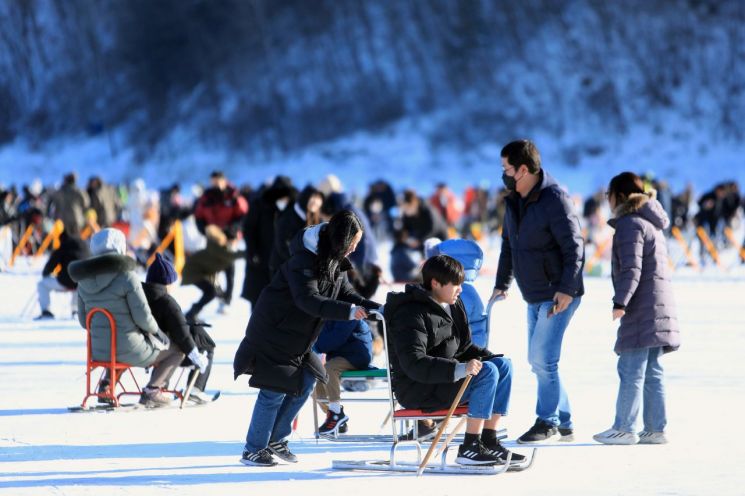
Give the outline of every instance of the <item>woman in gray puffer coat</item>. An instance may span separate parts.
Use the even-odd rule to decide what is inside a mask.
[[[137,367],[147,367],[155,365],[149,382],[142,394],[140,402],[149,407],[169,405],[170,401],[161,391],[185,356],[174,346],[170,345],[169,339],[159,328],[151,313],[139,279],[135,272],[136,264],[135,260],[126,255],[126,239],[122,232],[109,227],[95,234],[90,241],[91,257],[71,263],[68,268],[69,276],[78,283],[78,317],[81,326],[85,328],[87,312],[96,307],[107,309],[114,318],[117,330],[116,351],[116,360]],[[92,359],[106,361],[111,357],[109,323],[105,316],[99,313],[91,319],[91,345]],[[104,388],[109,384],[105,379],[99,387]]]
[[[617,401],[615,422],[611,429],[595,435],[593,439],[606,444],[662,444],[667,442],[664,433],[666,419],[663,371],[658,359],[665,353],[677,350],[680,344],[678,323],[673,298],[666,241],[663,232],[670,222],[662,206],[656,199],[654,191],[645,194],[642,180],[630,171],[614,176],[608,188],[608,198],[615,217],[608,222],[615,230],[612,253],[612,279],[614,288],[613,307],[613,320],[621,319],[614,351],[619,355],[618,366],[620,385]],[[637,434],[634,428],[642,403],[644,430]]]

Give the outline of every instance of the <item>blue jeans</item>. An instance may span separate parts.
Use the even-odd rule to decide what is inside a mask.
[[[665,399],[663,379],[663,369],[658,360],[663,353],[661,347],[628,350],[620,353],[617,367],[620,380],[620,384],[616,407],[616,415],[613,428],[625,432],[635,432],[635,426],[639,411],[643,404],[643,416],[644,430],[652,432],[663,432],[667,422],[666,418]]]
[[[580,304],[581,298],[577,296],[566,310],[549,318],[547,314],[554,302],[550,301],[528,304],[528,360],[533,372],[536,376],[538,384],[536,414],[539,419],[562,428],[573,428],[570,407],[567,394],[560,380],[558,366],[564,333],[574,313]]]
[[[509,359],[501,357],[496,357],[482,363],[482,368],[477,375],[472,378],[461,399],[461,403],[468,403],[468,418],[490,419],[495,414],[506,415],[511,391],[512,373],[512,365]]]
[[[303,385],[301,393],[297,396],[261,389],[256,401],[246,439],[245,450],[255,453],[267,447],[269,442],[282,441],[292,433],[292,423],[314,388],[316,378],[310,373],[305,370],[303,378]]]

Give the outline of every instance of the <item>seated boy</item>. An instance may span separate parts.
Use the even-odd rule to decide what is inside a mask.
[[[313,348],[317,352],[326,354],[325,368],[329,378],[328,385],[317,381],[315,393],[317,399],[328,400],[328,408],[326,421],[319,427],[319,434],[324,435],[346,432],[348,419],[340,402],[340,377],[342,372],[350,370],[369,370],[372,359],[372,334],[369,326],[364,320],[356,321],[326,321],[321,333]]]
[[[473,343],[480,347],[488,347],[486,329],[488,316],[486,315],[484,305],[474,285],[483,262],[483,252],[475,241],[464,239],[450,239],[438,243],[430,248],[427,258],[440,254],[447,255],[459,261],[464,266],[464,280],[460,297],[464,304],[471,331]],[[430,242],[429,238],[425,243]]]
[[[464,277],[464,268],[457,260],[445,255],[437,255],[427,260],[422,269],[423,285],[407,285],[404,293],[389,293],[385,307],[385,316],[389,326],[389,346],[392,386],[398,401],[405,408],[433,411],[450,407],[466,375],[474,376],[462,397],[461,404],[468,403],[468,416],[464,441],[459,448],[456,462],[465,465],[491,465],[505,462],[510,452],[501,445],[497,437],[497,425],[501,416],[506,414],[511,390],[511,362],[473,344],[464,305],[459,297]],[[512,453],[512,463],[518,464],[525,460],[524,456]]]

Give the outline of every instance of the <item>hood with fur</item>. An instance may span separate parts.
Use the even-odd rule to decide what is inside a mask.
[[[71,263],[68,268],[69,276],[82,287],[90,292],[97,293],[103,290],[110,285],[113,280],[121,273],[135,270],[136,266],[136,262],[131,258],[125,255],[108,253]]]
[[[632,214],[637,214],[654,225],[657,229],[666,229],[670,223],[668,216],[660,202],[656,200],[656,192],[653,190],[647,193],[639,193],[631,194],[626,201],[616,206],[614,213],[615,218],[608,221],[609,225],[614,228],[617,222],[621,217]]]

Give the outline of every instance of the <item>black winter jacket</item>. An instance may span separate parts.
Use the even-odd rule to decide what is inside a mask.
[[[576,297],[584,294],[582,271],[584,266],[584,245],[578,221],[569,197],[549,174],[542,170],[541,181],[523,201],[516,192],[507,196],[501,249],[495,287],[502,290],[508,290],[514,274],[525,302],[534,303],[552,300],[557,291]]]
[[[234,377],[244,374],[251,374],[249,386],[290,394],[299,394],[302,387],[303,369],[307,369],[325,384],[327,377],[324,368],[312,347],[319,335],[323,320],[349,320],[352,304],[375,310],[379,305],[360,296],[353,289],[344,273],[352,265],[345,259],[333,282],[320,281],[315,274],[316,248],[319,230],[325,228],[325,224],[307,228],[298,234],[291,245],[291,258],[279,268],[272,281],[261,294],[249,320],[245,336],[238,349],[234,361]]]
[[[160,329],[173,341],[184,354],[188,355],[196,345],[184,315],[180,307],[176,301],[167,291],[165,286],[161,284],[143,282],[142,286],[151,312]]]
[[[463,302],[459,299],[450,309],[452,317],[438,304],[421,285],[406,285],[404,293],[389,292],[384,309],[388,329],[389,359],[392,377],[392,387],[400,404],[406,408],[416,408],[430,411],[447,408],[451,405],[464,379],[455,380],[456,364],[475,359],[487,359],[494,356],[491,352],[472,343],[470,330]]]
[[[290,244],[299,231],[306,227],[306,220],[301,217],[295,212],[294,204],[289,206],[278,215],[274,227],[274,239],[269,264],[269,270],[272,275],[276,272],[280,265],[290,258]]]

